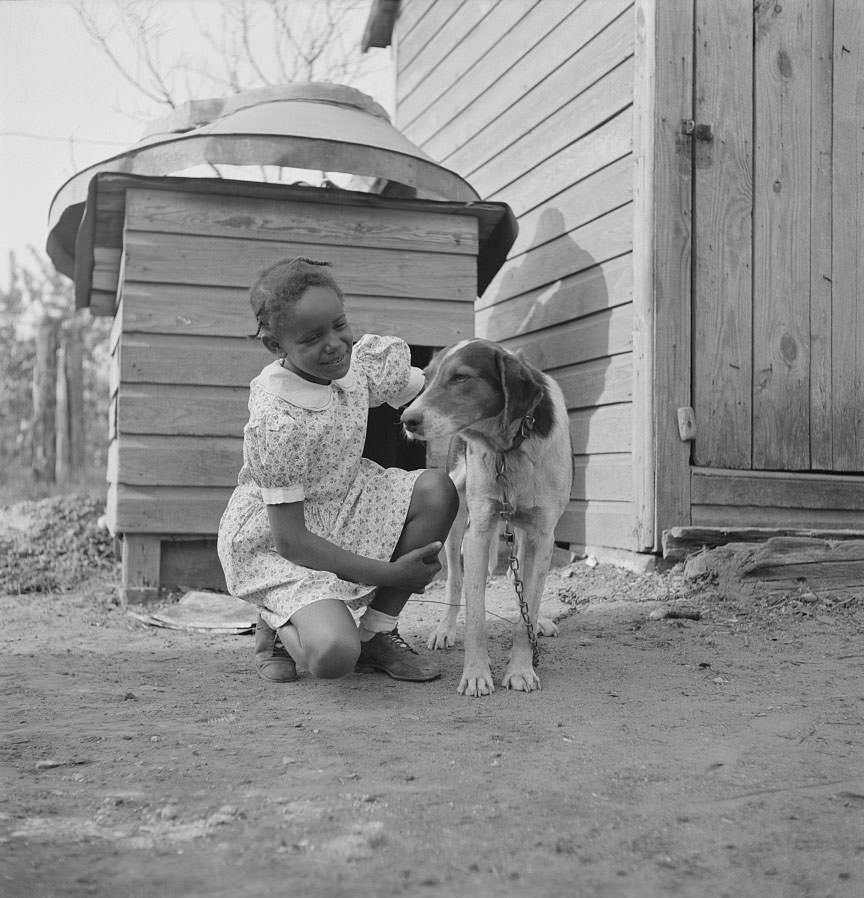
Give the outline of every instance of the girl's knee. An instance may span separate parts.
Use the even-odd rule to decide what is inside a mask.
[[[420,500],[421,506],[426,513],[432,512],[452,521],[458,509],[458,493],[452,480],[445,471],[438,469],[427,469],[421,474],[416,483],[415,490],[415,496]]]
[[[320,678],[340,678],[352,672],[359,657],[360,647],[359,637],[355,634],[331,633],[323,633],[310,642],[304,644],[306,665],[313,676]]]

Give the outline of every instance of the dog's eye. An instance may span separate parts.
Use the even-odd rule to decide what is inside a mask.
[[[469,375],[462,373],[458,373],[451,376],[450,381],[452,383],[462,383],[467,381],[470,379]]]

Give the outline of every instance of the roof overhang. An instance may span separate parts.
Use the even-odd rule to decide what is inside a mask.
[[[216,171],[219,165],[256,167],[269,166],[347,174],[367,179],[377,192],[414,195],[420,198],[470,203],[481,198],[464,178],[434,161],[393,126],[385,110],[370,97],[348,86],[323,83],[300,83],[260,89],[222,98],[192,101],[154,124],[140,141],[128,150],[84,169],[65,182],[54,197],[49,212],[48,252],[58,269],[67,274],[74,266],[74,246],[69,237],[82,219],[92,181],[98,176],[110,173],[154,177],[183,176],[194,170]]]
[[[416,198],[403,198],[335,188],[272,184],[212,178],[156,177],[108,172],[100,172],[90,179],[85,202],[74,209],[66,208],[49,235],[48,252],[57,269],[75,280],[76,306],[88,306],[94,268],[97,226],[100,232],[100,239],[121,246],[126,190],[131,188],[202,193],[212,196],[255,198],[324,204],[361,206],[371,210],[386,208],[463,215],[476,219],[478,224],[478,247],[477,266],[478,296],[483,293],[504,263],[518,233],[518,225],[510,207],[506,203],[445,201]],[[100,210],[107,205],[111,214],[100,216]],[[122,197],[121,208],[117,208],[117,194]]]

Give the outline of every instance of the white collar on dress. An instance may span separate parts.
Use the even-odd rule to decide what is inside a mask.
[[[278,360],[268,364],[252,382],[266,392],[299,407],[309,410],[322,410],[328,407],[332,398],[332,387],[335,386],[345,392],[352,392],[357,387],[357,379],[354,369],[354,360],[352,356],[349,372],[343,377],[333,381],[329,384],[318,384],[306,380],[291,370],[283,368]]]

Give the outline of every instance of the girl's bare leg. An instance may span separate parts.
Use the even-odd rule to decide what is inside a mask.
[[[354,670],[360,651],[360,641],[355,621],[344,602],[336,599],[323,599],[298,610],[291,618],[290,622],[277,630],[284,646],[299,668],[307,670],[314,676],[322,678],[338,678],[346,675]]]
[[[415,484],[402,533],[391,558],[396,559],[410,550],[421,547],[435,541],[444,542],[458,510],[458,494],[450,477],[443,470],[427,469],[419,476]],[[394,617],[398,615],[408,600],[410,593],[393,587],[379,587],[369,607]]]

